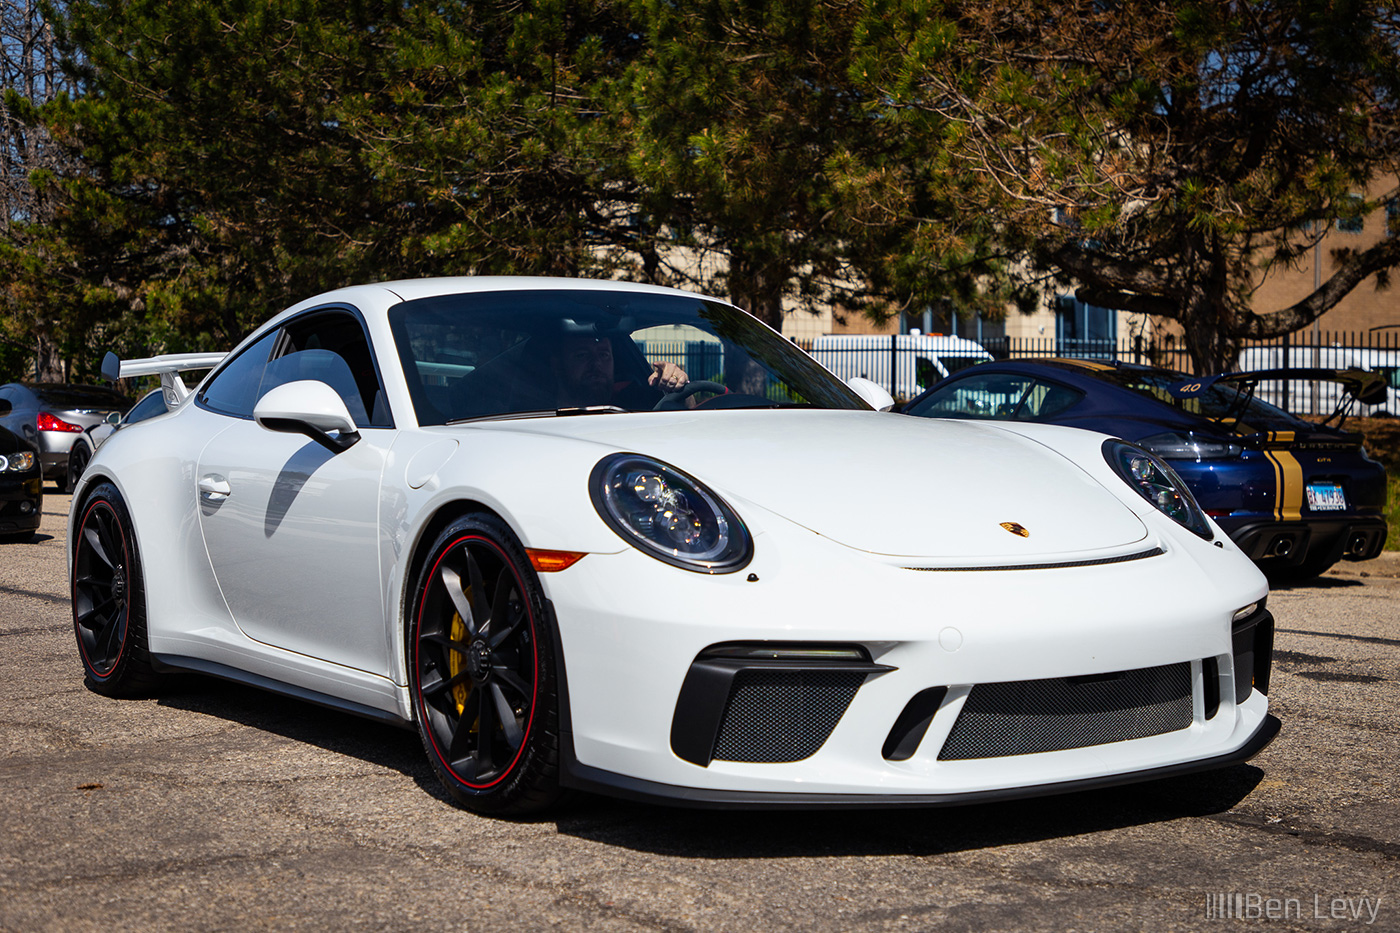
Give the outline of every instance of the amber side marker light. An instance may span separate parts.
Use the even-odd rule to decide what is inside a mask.
[[[558,572],[568,568],[585,556],[586,552],[577,552],[539,549],[525,549],[533,567],[537,572],[544,573]]]

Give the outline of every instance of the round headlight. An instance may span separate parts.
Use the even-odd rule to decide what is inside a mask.
[[[1212,540],[1214,536],[1211,526],[1184,482],[1165,462],[1142,448],[1119,440],[1110,439],[1104,443],[1102,449],[1106,460],[1129,486],[1161,512],[1202,538]]]
[[[590,478],[590,493],[596,509],[605,522],[626,541],[651,556],[684,569],[711,574],[735,572],[748,564],[752,556],[751,538],[741,520],[726,503],[697,480],[666,464],[637,454],[615,454],[597,463]]]
[[[8,460],[4,454],[0,454],[0,472],[3,472],[9,469],[9,464]]]

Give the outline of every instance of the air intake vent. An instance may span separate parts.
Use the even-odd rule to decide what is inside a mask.
[[[1190,662],[1095,676],[981,684],[974,686],[938,756],[940,760],[982,759],[1094,746],[1173,732],[1190,726],[1193,714]]]
[[[811,756],[822,746],[843,715],[865,678],[865,673],[844,671],[798,671],[742,670],[735,676],[714,748],[713,759],[726,761],[775,763],[799,761]]]

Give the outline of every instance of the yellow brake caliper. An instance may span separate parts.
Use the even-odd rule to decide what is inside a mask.
[[[471,687],[469,680],[458,684],[452,688],[452,693],[459,716],[464,713]],[[457,677],[466,666],[464,654],[456,650],[449,652],[448,656],[449,676],[453,678]],[[459,613],[454,612],[451,623],[450,638],[453,642],[460,642],[466,639],[467,633],[466,627]],[[467,590],[467,598],[470,599],[470,590]]]

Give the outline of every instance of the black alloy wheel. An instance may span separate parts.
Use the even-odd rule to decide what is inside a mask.
[[[463,805],[482,812],[518,814],[540,810],[558,799],[558,710],[552,637],[546,626],[542,591],[522,547],[504,523],[492,515],[472,515],[454,522],[436,540],[416,586],[406,647],[417,726],[429,758],[448,792]]]
[[[75,633],[89,688],[108,696],[130,696],[148,693],[159,681],[151,666],[147,647],[143,571],[128,510],[115,486],[103,483],[84,502],[74,546],[72,569],[72,599]]]
[[[66,475],[60,483],[60,492],[72,492],[76,487],[91,457],[91,453],[85,444],[79,444],[75,443],[70,452],[66,469]]]

